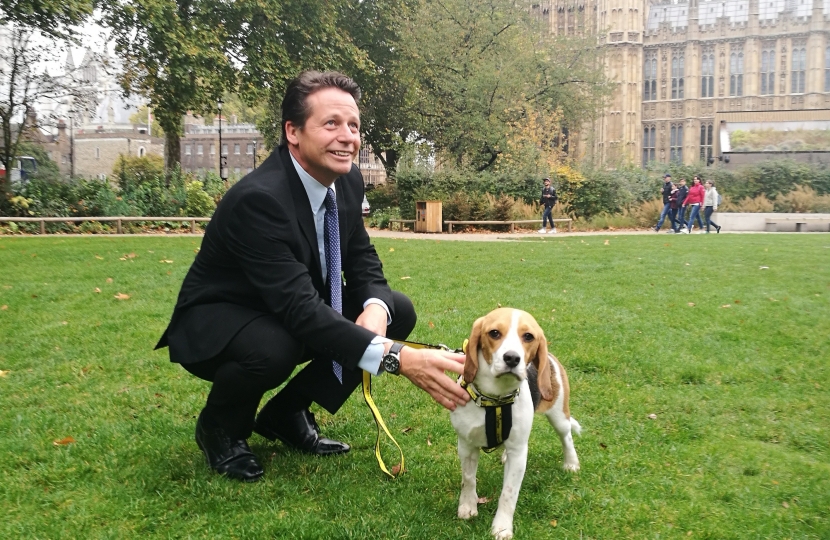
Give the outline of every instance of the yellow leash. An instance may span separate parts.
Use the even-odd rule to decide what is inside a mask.
[[[371,373],[363,371],[363,392],[364,398],[371,411],[377,427],[377,436],[375,446],[375,456],[382,471],[391,478],[394,479],[401,475],[405,470],[405,462],[404,455],[400,446],[391,434],[386,425],[371,395]],[[398,449],[400,453],[400,462],[398,471],[393,467],[391,472],[386,466],[383,460],[380,449],[381,433],[381,428]]]
[[[381,470],[391,479],[395,479],[405,472],[405,460],[403,452],[401,448],[387,427],[371,395],[371,373],[363,371],[363,396],[369,408],[376,423],[377,433],[375,448],[375,455]],[[398,449],[400,454],[400,461],[398,471],[393,467],[391,471],[386,466],[381,454],[380,444],[381,440],[381,429]],[[413,348],[425,348],[451,350],[446,345],[432,345],[415,342],[403,341],[398,341]],[[468,340],[465,339],[461,350],[455,352],[466,352]]]

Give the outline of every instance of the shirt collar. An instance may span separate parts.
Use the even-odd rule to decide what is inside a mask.
[[[327,194],[327,187],[323,185],[315,179],[307,172],[302,167],[296,160],[293,155],[289,152],[292,162],[305,189],[313,212],[316,214],[323,205]],[[335,185],[332,183],[331,188],[336,194]]]

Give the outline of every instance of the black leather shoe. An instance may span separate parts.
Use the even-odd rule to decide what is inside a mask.
[[[319,428],[312,413],[305,409],[278,419],[264,419],[261,414],[256,420],[253,430],[265,438],[272,441],[277,439],[296,450],[315,455],[332,455],[345,453],[350,450],[349,445],[338,441],[320,437]]]
[[[233,479],[241,480],[247,482],[255,482],[265,473],[244,439],[235,440],[229,437],[222,428],[214,428],[207,426],[200,415],[196,425],[195,438],[197,444],[205,455],[209,466],[218,473]]]

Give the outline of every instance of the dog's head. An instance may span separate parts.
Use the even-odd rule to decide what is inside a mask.
[[[539,388],[542,398],[546,400],[552,400],[553,394],[550,379],[550,363],[548,358],[547,341],[541,328],[531,315],[521,310],[509,308],[499,308],[475,321],[468,343],[464,371],[464,381],[475,382],[482,392],[502,395],[515,389],[527,376],[527,364],[532,362],[537,367]]]

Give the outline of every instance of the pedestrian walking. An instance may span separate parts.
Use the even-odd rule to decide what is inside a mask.
[[[538,232],[542,234],[546,233],[546,225],[549,220],[551,228],[550,233],[552,234],[557,232],[552,217],[552,210],[558,199],[555,188],[552,187],[550,178],[545,178],[543,181],[544,185],[540,199],[540,204],[543,208],[542,227]]]
[[[664,184],[662,188],[662,192],[663,207],[657,223],[653,230],[658,233],[665,219],[670,213],[670,197],[672,188],[671,175],[668,173],[664,175]],[[672,227],[674,227],[674,223],[672,220]]]
[[[693,180],[693,186],[689,189],[689,193],[684,201],[684,205],[689,207],[690,209],[689,219],[687,225],[686,233],[690,234],[692,230],[693,224],[696,218],[702,233],[703,225],[700,214],[700,209],[701,205],[704,201],[705,195],[705,188],[701,185],[699,176],[695,176]]]
[[[685,230],[686,226],[685,219],[686,207],[684,203],[689,191],[685,178],[681,178],[679,182],[677,198],[678,212],[677,218],[676,220],[679,226],[678,230]]]
[[[712,213],[717,210],[720,200],[720,196],[711,180],[707,180],[705,184],[704,211],[704,220],[706,223],[706,233],[710,233],[710,225],[716,229],[716,233],[720,232],[721,227],[711,220]]]

